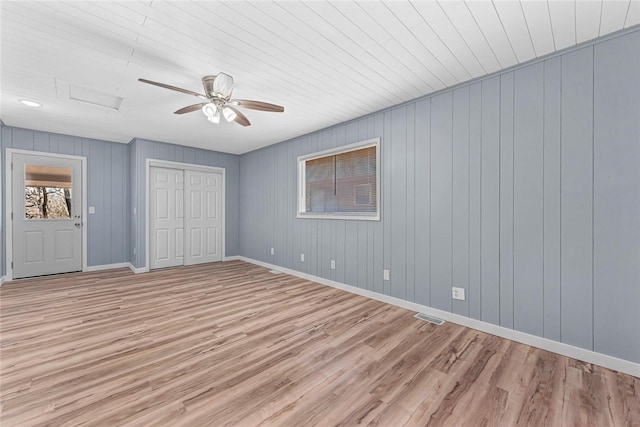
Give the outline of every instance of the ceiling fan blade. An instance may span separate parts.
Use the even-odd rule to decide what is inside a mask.
[[[250,123],[246,116],[235,108],[227,104],[225,107],[230,109],[236,114],[236,118],[234,120],[239,124],[243,126],[250,126]]]
[[[191,95],[205,99],[209,99],[207,97],[201,94],[188,90],[180,88],[166,84],[148,80],[146,79],[139,78],[138,81],[149,84],[157,86],[176,91]]]
[[[174,114],[183,114],[199,110],[204,106],[210,103],[208,102],[203,102],[205,103],[200,103],[184,107],[174,112]]]
[[[229,101],[237,105],[246,108],[257,110],[273,112],[284,112],[284,107],[277,105],[259,101],[247,100],[233,100]]]

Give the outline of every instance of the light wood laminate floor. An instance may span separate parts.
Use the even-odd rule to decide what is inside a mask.
[[[392,426],[539,426],[640,426],[640,379],[449,323],[438,326],[413,318],[413,312],[284,274],[270,274],[267,269],[239,261],[169,269],[136,275],[125,269],[48,277],[7,283],[1,287],[1,354],[0,424],[4,427],[16,425],[256,426],[369,425]]]

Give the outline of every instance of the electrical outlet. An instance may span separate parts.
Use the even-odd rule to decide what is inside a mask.
[[[465,299],[465,289],[463,288],[456,287],[452,287],[452,298],[457,300],[461,300],[464,301]]]
[[[390,271],[385,269],[384,271],[383,269],[383,280],[387,280],[386,281],[390,280]]]
[[[274,255],[274,248],[270,248],[270,254],[273,255]]]
[[[300,256],[300,261],[303,262],[305,261],[304,254],[305,253],[301,253]]]
[[[335,265],[335,260],[331,260],[330,263],[330,267],[331,269],[335,269],[336,268]]]

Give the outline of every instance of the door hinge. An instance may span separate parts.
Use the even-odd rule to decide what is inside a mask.
[[[13,270],[13,260],[11,263],[11,267]]]
[[[13,220],[13,212],[11,212],[11,220]]]

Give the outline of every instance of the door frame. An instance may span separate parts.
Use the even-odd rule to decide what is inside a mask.
[[[221,241],[221,260],[224,261],[225,257],[226,227],[225,215],[226,207],[226,169],[222,167],[218,167],[178,162],[147,158],[145,172],[145,264],[144,271],[150,271],[150,172],[150,167],[156,167],[173,169],[197,171],[221,174],[222,180],[221,200],[222,204],[221,211],[221,226],[222,230]]]
[[[12,148],[6,148],[5,171],[5,189],[4,193],[5,211],[4,213],[5,217],[5,279],[8,281],[13,279],[13,269],[11,264],[13,256],[13,227],[11,215],[13,208],[12,165],[14,154],[18,154],[60,158],[72,160],[80,160],[81,165],[82,225],[81,229],[82,237],[82,271],[87,271],[87,224],[88,220],[87,211],[87,158],[84,156],[70,155]]]

